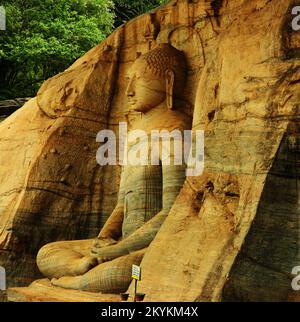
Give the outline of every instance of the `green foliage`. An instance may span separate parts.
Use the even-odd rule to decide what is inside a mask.
[[[127,21],[168,1],[168,0],[41,0],[1,0],[0,4],[6,8],[7,31],[0,31],[0,99],[30,96],[34,96],[43,81],[64,70],[86,52],[107,37],[114,28]]]
[[[170,1],[168,0],[118,0],[114,0],[116,17],[115,24],[116,27],[128,21],[133,18],[151,10],[155,8],[168,2]]]
[[[43,81],[66,68],[75,60],[105,38],[112,30],[114,21],[113,2],[108,0],[9,0],[0,3],[6,8],[7,30],[0,33],[0,98],[28,96],[34,95]]]

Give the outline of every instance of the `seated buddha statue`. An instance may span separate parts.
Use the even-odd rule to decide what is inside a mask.
[[[165,165],[161,162],[155,165],[123,165],[117,204],[97,238],[90,240],[68,241],[60,241],[48,244],[41,248],[37,256],[37,264],[43,275],[50,279],[52,284],[61,288],[107,293],[118,293],[126,291],[130,285],[132,264],[140,265],[144,255],[169,213],[184,183],[186,174],[186,166],[174,164]],[[184,88],[186,77],[186,61],[183,53],[168,44],[160,44],[156,48],[141,56],[135,61],[129,71],[127,93],[129,110],[140,113],[140,118],[131,125],[131,130],[140,129],[148,133],[154,130],[181,131],[190,130],[192,120],[185,112],[181,105],[180,95]]]

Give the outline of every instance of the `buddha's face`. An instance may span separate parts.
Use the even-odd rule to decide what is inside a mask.
[[[139,58],[133,65],[130,70],[128,74],[128,86],[126,92],[128,98],[128,102],[129,110],[133,111],[142,112],[146,112],[162,103],[166,98],[166,82],[165,78],[154,74],[147,68],[146,62]]]

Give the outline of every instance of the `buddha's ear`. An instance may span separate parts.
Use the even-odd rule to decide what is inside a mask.
[[[165,74],[166,80],[166,100],[168,109],[172,110],[174,109],[173,102],[174,85],[175,79],[175,74],[173,70],[168,69]]]

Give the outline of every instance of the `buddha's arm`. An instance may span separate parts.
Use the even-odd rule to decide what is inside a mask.
[[[111,238],[115,240],[117,240],[121,237],[122,233],[122,225],[124,216],[124,212],[122,208],[118,205],[114,210],[109,218],[100,232],[98,236],[99,239],[107,239]]]
[[[118,201],[117,205],[107,221],[104,226],[100,232],[98,236],[99,239],[108,239],[113,238],[111,239],[118,240],[122,235],[122,227],[124,215],[124,183],[125,179],[124,177],[124,173],[122,170],[119,192],[118,197]]]
[[[161,211],[134,233],[118,243],[117,245],[109,246],[102,249],[98,252],[99,257],[115,258],[146,247],[152,242],[170,211],[182,187],[185,180],[185,166],[163,166],[163,208]]]

